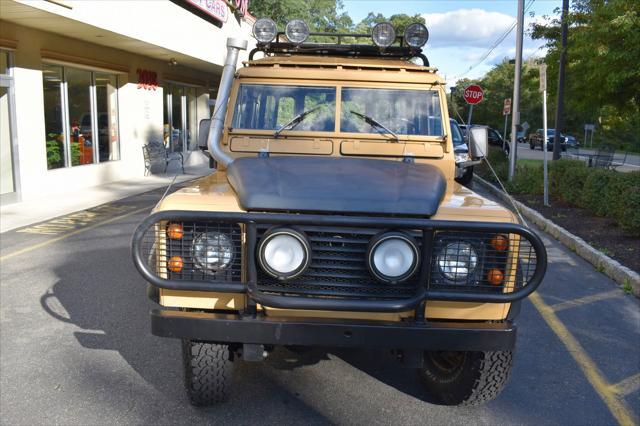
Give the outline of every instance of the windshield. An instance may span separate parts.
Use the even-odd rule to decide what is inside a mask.
[[[438,93],[434,91],[380,89],[364,88],[343,88],[341,95],[341,107],[340,128],[342,132],[365,133],[377,133],[378,131],[375,127],[358,117],[357,113],[371,117],[395,133],[405,135],[436,136],[443,136],[442,120]]]
[[[453,120],[450,121],[453,143],[454,147],[462,145],[465,143],[464,140],[463,136],[457,123]]]
[[[239,89],[232,126],[234,128],[264,130],[278,130],[299,114],[316,108],[306,120],[300,122],[295,128],[296,130],[319,131],[334,131],[335,125],[335,87],[309,87],[266,85],[249,85],[243,84]]]

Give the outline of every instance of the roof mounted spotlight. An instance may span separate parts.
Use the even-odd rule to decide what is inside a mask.
[[[412,23],[405,29],[404,36],[404,42],[412,48],[419,48],[425,45],[429,37],[429,33],[425,25],[421,23]]]
[[[310,31],[308,26],[304,20],[296,19],[288,22],[285,28],[285,32],[287,39],[291,42],[295,44],[300,44],[304,42],[308,37]]]
[[[387,22],[383,22],[375,25],[372,31],[372,39],[375,45],[383,49],[390,46],[395,42],[396,36],[395,31],[391,23]]]
[[[253,34],[256,39],[262,43],[270,43],[276,37],[277,31],[276,23],[272,19],[266,18],[261,18],[256,21],[253,26]]]

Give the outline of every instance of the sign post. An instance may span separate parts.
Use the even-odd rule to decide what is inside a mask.
[[[587,136],[588,132],[591,132],[591,137],[589,147],[592,147],[593,143],[593,136],[595,128],[595,125],[593,124],[585,124],[584,127],[585,130],[584,145],[587,146]]]
[[[505,118],[505,121],[503,135],[503,150],[504,152],[506,141],[506,133],[507,129],[508,117],[511,112],[511,98],[506,98],[508,99],[504,99],[503,110],[503,114]]]
[[[468,121],[468,130],[467,134],[470,135],[470,131],[472,114],[474,105],[479,103],[483,100],[484,96],[483,90],[480,86],[472,84],[468,86],[464,89],[463,96],[465,100],[470,106]]]
[[[548,180],[547,143],[546,144],[547,136],[547,105],[546,82],[546,64],[542,64],[540,67],[540,90],[543,95],[543,140],[542,144],[543,154],[544,186],[544,205],[549,207]]]

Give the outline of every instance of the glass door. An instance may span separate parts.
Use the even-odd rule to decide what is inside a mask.
[[[163,86],[164,94],[164,127],[163,134],[165,146],[172,152],[180,152],[185,153],[198,149],[197,144],[197,104],[196,89],[192,87],[173,84],[167,84]]]

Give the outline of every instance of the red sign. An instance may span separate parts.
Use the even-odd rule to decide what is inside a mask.
[[[156,90],[158,86],[157,77],[157,72],[138,68],[136,72],[137,72],[138,76],[138,84],[137,88],[139,89],[152,90]]]
[[[224,23],[228,20],[228,7],[224,0],[182,0],[187,3],[196,7],[205,13],[220,21]]]
[[[248,11],[248,6],[249,0],[234,0],[234,6],[236,7],[236,11],[242,16],[246,15]]]
[[[477,85],[470,85],[465,88],[463,95],[465,100],[468,104],[474,105],[480,103],[483,99],[484,93],[481,87]]]

